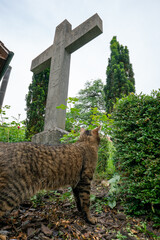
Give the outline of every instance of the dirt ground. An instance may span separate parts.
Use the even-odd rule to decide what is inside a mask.
[[[98,223],[95,225],[91,225],[85,222],[79,212],[77,211],[72,194],[66,190],[69,189],[60,190],[48,194],[44,194],[37,199],[32,201],[27,201],[22,204],[16,209],[15,209],[7,216],[0,220],[0,239],[3,240],[13,239],[22,240],[31,239],[35,240],[64,239],[88,239],[101,240],[105,239],[112,240],[116,239],[123,240],[121,239],[134,240],[138,239],[141,240],[160,239],[160,229],[153,227],[153,222],[147,222],[146,224],[144,219],[130,217],[125,214],[121,205],[119,203],[113,210],[106,205],[105,205],[103,200],[107,193],[107,188],[103,187],[101,183],[96,181],[92,185],[92,196],[94,196],[91,203],[91,213],[98,218]]]

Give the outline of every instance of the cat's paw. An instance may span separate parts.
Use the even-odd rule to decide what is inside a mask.
[[[91,224],[96,224],[97,222],[97,218],[95,217],[91,217],[86,220]]]

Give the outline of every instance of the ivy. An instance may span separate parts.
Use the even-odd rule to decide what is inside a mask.
[[[32,82],[29,86],[29,91],[27,95],[26,96],[26,109],[27,113],[26,124],[26,137],[29,141],[30,140],[32,136],[39,132],[43,131],[44,127],[45,110],[47,97],[48,90],[49,74],[50,70],[48,69],[47,69],[42,72],[33,76]]]

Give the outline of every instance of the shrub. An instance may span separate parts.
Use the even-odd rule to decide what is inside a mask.
[[[121,196],[125,203],[126,208],[128,212],[138,215],[147,215],[152,217],[155,221],[160,222],[160,91],[153,91],[150,96],[141,94],[137,95],[132,94],[119,100],[115,106],[113,117],[114,121],[113,126],[113,137],[116,149],[115,160],[117,167],[121,174],[122,179]]]
[[[57,107],[59,109],[67,109],[70,114],[67,115],[67,120],[66,118],[67,126],[69,126],[68,122],[69,123],[72,123],[71,124],[69,128],[73,127],[72,128],[68,134],[69,135],[64,135],[62,139],[61,137],[61,142],[64,143],[68,142],[72,143],[76,141],[77,141],[78,138],[80,133],[80,128],[83,127],[90,130],[100,125],[102,134],[98,154],[98,161],[96,170],[98,174],[102,175],[107,178],[113,175],[115,171],[115,167],[113,163],[113,159],[114,147],[112,142],[108,140],[106,136],[110,133],[111,129],[110,125],[112,124],[112,120],[109,115],[107,118],[106,114],[100,111],[95,107],[95,108],[90,109],[90,113],[87,120],[83,121],[84,120],[80,120],[80,115],[77,120],[77,115],[79,115],[79,109],[74,106],[76,105],[72,105],[79,100],[76,98],[70,98],[69,97],[68,102],[70,104],[70,108],[62,105]]]
[[[10,106],[6,106],[1,109],[0,110],[0,142],[16,142],[25,141],[25,128],[24,121],[21,121],[19,120],[20,116],[19,114],[18,119],[13,117],[11,117],[15,119],[14,120],[10,122],[6,122],[8,121],[8,117],[6,115],[6,110],[10,108]]]
[[[109,141],[108,138],[104,137],[101,136],[101,140],[98,152],[98,161],[96,169],[96,172],[106,178],[110,178],[115,172],[115,167],[113,161],[114,152],[115,150],[112,142]]]

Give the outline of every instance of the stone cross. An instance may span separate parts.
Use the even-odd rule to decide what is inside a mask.
[[[48,140],[48,135],[47,131],[51,131],[56,128],[61,129],[65,129],[65,123],[66,111],[61,109],[57,109],[56,107],[62,104],[66,105],[66,101],[68,93],[69,72],[70,68],[70,58],[72,53],[96,37],[102,33],[102,21],[97,13],[74,29],[72,30],[71,24],[66,20],[56,27],[55,35],[53,44],[32,61],[31,67],[31,71],[36,74],[39,73],[48,67],[50,67],[50,71],[48,91],[46,108],[45,115],[45,119],[44,132],[42,132],[40,136],[36,135],[33,139],[34,142],[49,143],[53,143],[53,141]]]

